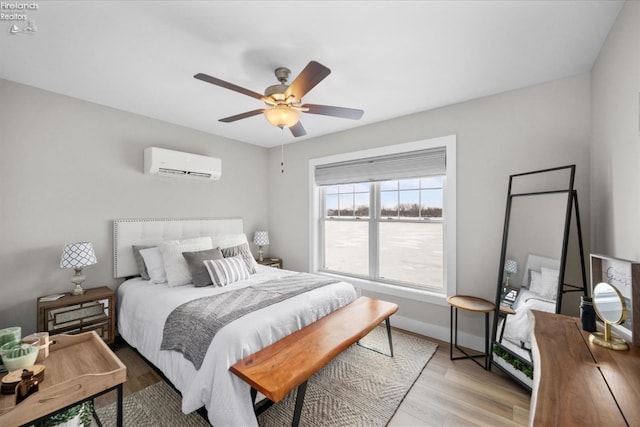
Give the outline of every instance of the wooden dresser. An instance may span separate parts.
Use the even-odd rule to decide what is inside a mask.
[[[534,318],[534,328],[532,336],[532,345],[534,365],[534,380],[530,414],[530,426],[624,426],[637,425],[640,420],[640,405],[637,400],[640,395],[640,348],[632,346],[629,351],[614,351],[589,343],[589,333],[581,330],[579,319],[561,315],[532,310]]]

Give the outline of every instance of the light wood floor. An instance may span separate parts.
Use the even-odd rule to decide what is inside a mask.
[[[431,339],[439,345],[438,350],[407,395],[389,424],[389,427],[458,426],[524,426],[528,424],[530,394],[525,390],[495,368],[489,373],[469,360],[449,361],[449,343]],[[139,354],[125,343],[119,342],[113,347],[117,355],[127,367],[127,381],[124,387],[124,396],[140,390],[163,379]],[[95,400],[98,407],[115,401],[115,394],[111,393]]]
[[[389,424],[388,427],[459,426],[528,426],[530,393],[496,368],[489,373],[470,360],[450,361],[449,356],[449,343],[431,339],[439,344],[437,351],[407,395]]]

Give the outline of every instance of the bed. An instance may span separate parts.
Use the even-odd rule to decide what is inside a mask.
[[[536,310],[548,312],[555,312],[558,286],[558,278],[559,260],[532,254],[528,254],[521,285],[517,290],[517,296],[511,307],[516,313],[503,316],[498,325],[498,342],[504,350],[516,356],[532,366],[531,345],[531,333],[532,329],[531,316],[531,310]],[[532,380],[523,373],[515,370],[509,362],[494,353],[492,364],[493,363],[515,375],[525,385],[532,387]]]
[[[184,284],[155,283],[150,272],[150,279],[138,277],[140,272],[132,246],[147,248],[140,251],[147,255],[156,244],[166,250],[167,242],[182,241],[204,237],[211,238],[212,245],[218,247],[243,245],[247,242],[241,218],[226,219],[168,220],[114,220],[114,277],[127,278],[117,289],[118,330],[123,339],[160,370],[182,394],[182,411],[189,413],[203,406],[207,409],[210,423],[218,427],[235,425],[257,426],[249,386],[227,370],[232,364],[357,299],[356,290],[348,283],[339,281],[324,285],[244,315],[220,328],[209,344],[199,367],[178,351],[160,349],[164,345],[163,334],[166,319],[184,304],[206,297],[219,298],[230,292],[238,292],[242,289],[265,286],[277,279],[297,279],[299,273],[256,265],[254,274],[223,286],[196,286],[192,283]],[[184,333],[190,335],[202,327],[191,324]]]

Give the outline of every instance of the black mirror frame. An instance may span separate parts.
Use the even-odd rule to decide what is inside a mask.
[[[531,387],[500,366],[492,362],[495,356],[494,350],[497,346],[501,352],[505,352],[525,365],[533,367],[532,361],[526,360],[514,353],[504,346],[496,339],[499,319],[501,315],[500,308],[502,297],[502,288],[504,280],[504,265],[506,258],[507,245],[509,232],[509,224],[513,197],[520,197],[535,196],[543,194],[567,193],[567,201],[564,230],[561,253],[555,313],[560,313],[562,306],[563,294],[567,292],[583,292],[584,296],[588,296],[584,251],[578,204],[577,192],[574,188],[575,176],[575,165],[564,166],[516,174],[510,175],[509,180],[503,235],[499,266],[491,342],[492,342],[489,369],[494,365],[512,377],[526,388],[531,390]],[[521,177],[554,173],[567,169],[569,173],[569,179],[566,187],[550,190],[526,192],[513,192],[514,179]],[[582,286],[564,284],[565,271],[572,220],[574,212],[578,235],[582,280]]]

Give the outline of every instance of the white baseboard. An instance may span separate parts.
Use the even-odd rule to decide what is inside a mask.
[[[396,315],[391,316],[391,323],[392,327],[397,327],[414,333],[441,340],[446,342],[450,342],[450,328],[431,324],[423,322],[413,319]],[[472,335],[459,330],[458,333],[458,345],[462,347],[468,348],[482,352],[485,350],[485,343],[483,337]]]

